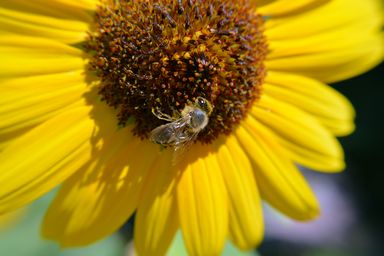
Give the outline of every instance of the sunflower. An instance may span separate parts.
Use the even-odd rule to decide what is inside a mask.
[[[59,190],[46,215],[42,229],[43,237],[57,241],[64,247],[83,246],[94,242],[116,231],[131,215],[136,214],[134,236],[136,250],[141,255],[164,255],[177,230],[181,230],[187,249],[191,255],[219,255],[227,238],[242,250],[250,249],[259,244],[263,236],[262,199],[287,216],[299,220],[311,220],[320,213],[317,200],[296,165],[329,173],[338,172],[344,168],[343,152],[335,136],[345,136],[353,131],[354,110],[348,100],[326,84],[346,79],[366,71],[381,61],[383,56],[382,25],[382,8],[377,0],[248,0],[234,1],[118,0],[13,0],[0,2],[0,171],[0,213],[7,213],[28,204],[59,185]]]

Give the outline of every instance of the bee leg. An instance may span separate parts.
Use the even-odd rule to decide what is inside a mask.
[[[160,110],[152,108],[152,113],[159,119],[164,120],[170,122],[174,121],[174,119],[170,116],[167,114],[161,112]]]
[[[173,119],[176,120],[174,119],[179,119],[182,115],[181,114],[178,110],[174,109],[173,110]]]

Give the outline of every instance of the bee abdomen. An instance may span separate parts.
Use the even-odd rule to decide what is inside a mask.
[[[152,133],[151,140],[156,143],[162,145],[167,146],[165,145],[170,145],[175,143],[175,138],[174,133],[175,135],[175,129],[173,126],[169,125],[163,125],[165,126],[160,126],[152,131]]]

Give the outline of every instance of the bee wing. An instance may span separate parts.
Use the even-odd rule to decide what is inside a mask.
[[[174,146],[174,152],[172,160],[172,164],[175,165],[179,162],[183,155],[193,143],[197,136],[199,132],[195,132],[191,131],[190,123],[190,115],[186,115],[170,123],[165,124],[155,128],[151,131],[150,136],[150,140],[158,144],[166,146]]]
[[[177,145],[182,139],[181,135],[182,136],[187,128],[187,126],[188,118],[184,117],[182,117],[174,121],[157,127],[151,131],[150,135],[150,139],[151,141],[165,146],[172,145]]]
[[[175,134],[174,129],[171,122],[157,127],[151,131],[150,136],[150,140],[158,144],[165,145],[173,144],[173,143],[175,140]]]

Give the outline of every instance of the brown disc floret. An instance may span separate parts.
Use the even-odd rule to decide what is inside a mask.
[[[208,124],[196,139],[202,142],[210,142],[221,134],[228,134],[243,119],[253,102],[259,98],[265,73],[264,61],[267,51],[266,39],[263,33],[263,19],[246,0],[235,1],[209,0],[200,1],[196,0],[146,0],[107,1],[97,9],[95,20],[96,24],[85,45],[90,55],[90,66],[102,80],[99,90],[102,99],[109,105],[117,109],[119,125],[126,125],[130,118],[135,120],[134,133],[142,138],[147,138],[151,130],[167,122],[157,118],[153,113],[153,109],[171,115],[177,111],[181,112],[185,106],[200,96],[206,99],[214,106]]]

